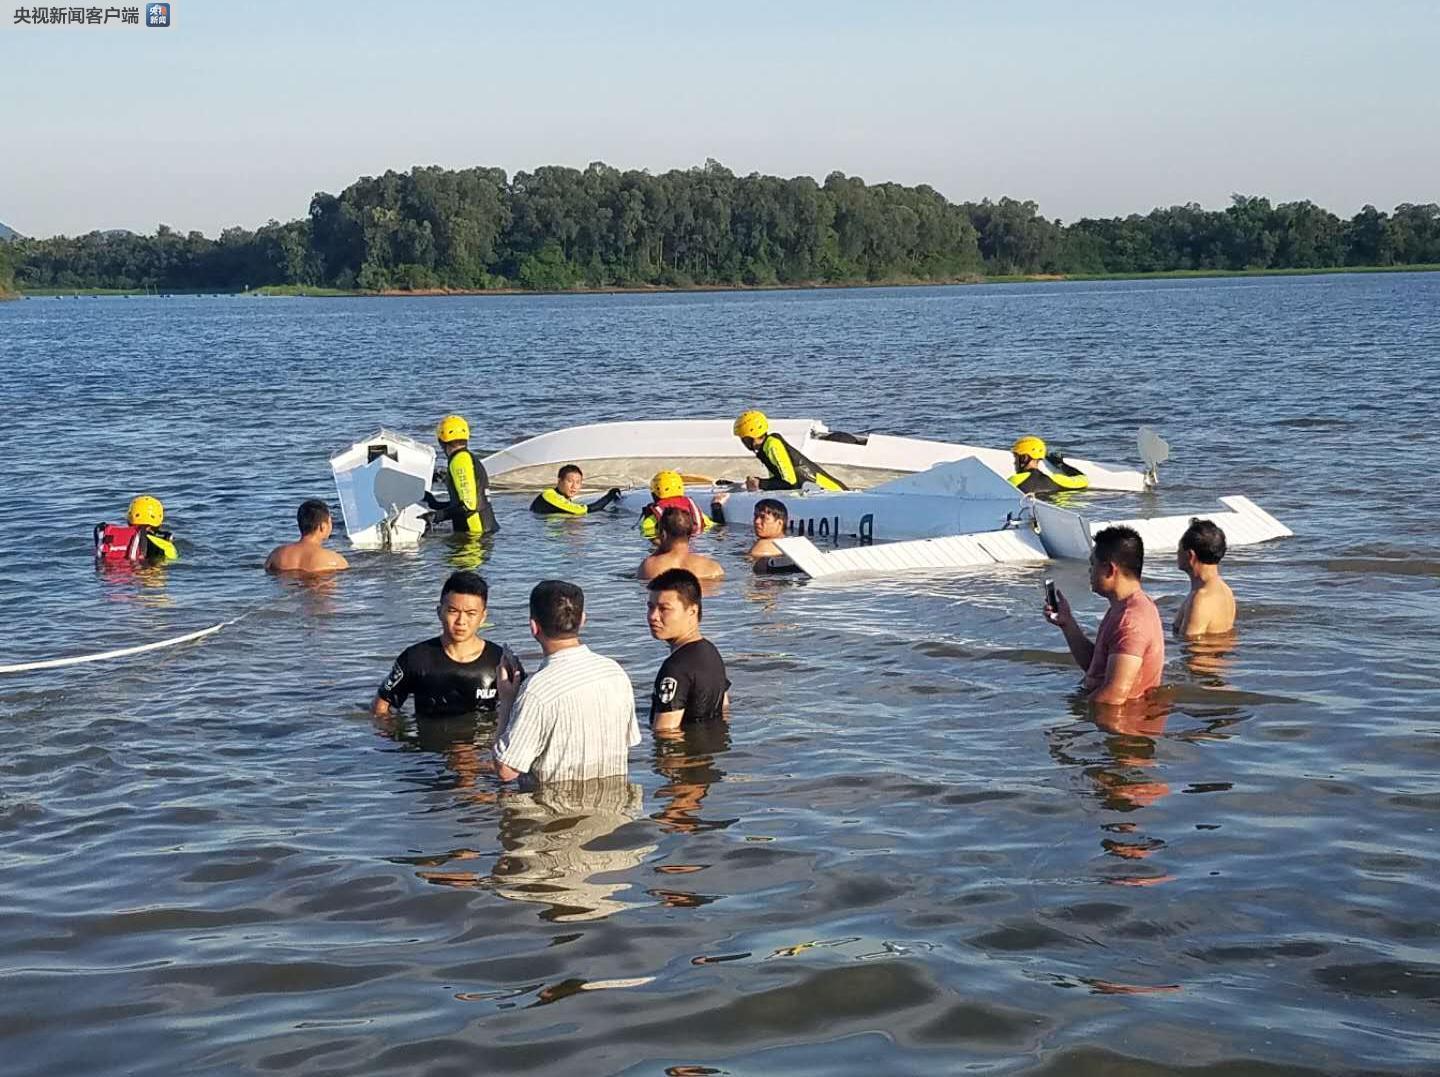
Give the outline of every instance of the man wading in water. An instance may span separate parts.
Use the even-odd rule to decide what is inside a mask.
[[[376,718],[387,717],[413,695],[418,719],[458,717],[475,714],[494,714],[498,703],[498,677],[503,668],[516,683],[525,674],[518,660],[506,649],[477,635],[486,618],[488,597],[487,581],[472,571],[456,571],[445,582],[437,609],[442,634],[407,648],[396,660],[389,675],[381,685],[371,708]]]
[[[1174,635],[1181,639],[1229,633],[1233,631],[1236,618],[1236,607],[1233,591],[1220,575],[1220,563],[1226,553],[1226,538],[1222,529],[1212,521],[1193,518],[1180,540],[1177,551],[1177,564],[1190,580],[1190,591],[1177,613],[1173,626]]]
[[[1057,606],[1045,605],[1045,619],[1062,630],[1075,662],[1086,672],[1083,686],[1092,702],[1114,705],[1137,699],[1160,684],[1164,663],[1164,634],[1159,612],[1153,601],[1142,591],[1143,540],[1132,528],[1117,526],[1103,529],[1095,537],[1090,559],[1090,584],[1093,592],[1107,599],[1109,606],[1093,644],[1075,620],[1065,595],[1056,592]]]

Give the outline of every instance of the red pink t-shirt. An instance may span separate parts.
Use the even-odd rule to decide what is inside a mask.
[[[1126,654],[1141,658],[1141,670],[1134,689],[1136,696],[1149,691],[1161,684],[1164,662],[1164,629],[1158,609],[1153,601],[1142,591],[1137,590],[1123,602],[1112,604],[1102,620],[1096,638],[1092,660],[1086,674],[1086,686],[1092,689],[1103,683],[1111,654]]]

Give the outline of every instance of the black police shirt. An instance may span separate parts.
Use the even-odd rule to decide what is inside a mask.
[[[503,651],[501,646],[487,640],[481,654],[471,662],[458,662],[445,653],[440,636],[407,647],[396,660],[390,673],[377,691],[378,696],[394,706],[401,706],[408,697],[414,696],[416,716],[420,718],[444,718],[475,714],[494,713],[497,705],[497,676]],[[524,672],[522,667],[518,673],[522,679]]]
[[[707,639],[701,638],[672,651],[657,673],[651,700],[650,722],[662,713],[683,710],[682,727],[723,718],[724,700],[729,684],[723,659],[713,644]]]

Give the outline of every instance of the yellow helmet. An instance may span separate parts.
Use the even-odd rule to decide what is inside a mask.
[[[149,495],[141,495],[134,498],[130,504],[127,517],[128,523],[133,526],[146,525],[154,527],[158,527],[163,521],[164,512],[162,503],[154,497]]]
[[[470,434],[468,424],[465,419],[457,415],[447,415],[440,422],[436,430],[436,437],[439,442],[444,443],[455,441],[468,441]]]
[[[733,433],[739,438],[763,438],[768,431],[768,420],[764,413],[758,410],[747,410],[736,419],[733,426]]]
[[[1046,456],[1046,446],[1043,440],[1038,437],[1031,435],[1022,437],[1015,441],[1011,450],[1013,454],[1039,460]]]
[[[653,478],[650,485],[650,490],[655,500],[662,500],[673,497],[684,496],[684,484],[682,476],[673,470],[664,470],[657,473]]]

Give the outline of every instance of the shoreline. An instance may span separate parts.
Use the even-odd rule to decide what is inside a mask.
[[[488,289],[425,288],[419,289],[350,290],[302,285],[271,285],[243,291],[192,289],[158,292],[153,289],[18,289],[13,292],[0,292],[0,301],[33,297],[54,298],[216,296],[274,298],[349,298],[370,297],[395,298],[471,296],[573,296],[787,291],[969,286],[990,284],[1095,282],[1354,274],[1440,272],[1440,264],[1227,270],[1176,270],[1139,273],[973,275],[937,280],[898,278],[874,281],[827,282],[820,281],[768,284],[647,285],[586,287],[552,291],[512,287]]]

